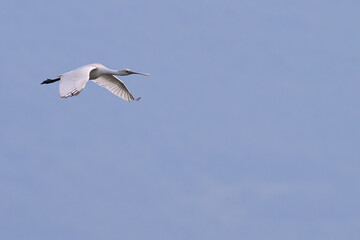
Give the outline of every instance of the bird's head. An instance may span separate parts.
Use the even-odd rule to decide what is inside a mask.
[[[124,76],[125,76],[133,74],[138,74],[146,76],[150,76],[150,74],[144,73],[135,72],[129,69],[121,69],[123,70],[119,70],[119,74],[117,75]]]

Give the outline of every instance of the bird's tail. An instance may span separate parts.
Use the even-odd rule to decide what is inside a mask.
[[[42,82],[41,84],[49,84],[60,80],[60,78],[55,78],[57,79],[48,79]]]
[[[133,100],[138,101],[142,98],[140,97]]]

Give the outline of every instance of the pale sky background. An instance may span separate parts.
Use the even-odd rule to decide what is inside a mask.
[[[1,2],[0,15],[0,77],[0,239],[8,240],[119,239],[181,240],[298,239],[360,239],[360,130],[359,126],[360,114],[360,2],[348,0],[304,0],[300,1],[278,0],[231,0],[73,1],[26,1],[6,0]],[[151,77],[131,76],[122,78],[135,97],[143,97],[140,102],[127,103],[90,81],[79,96],[67,99],[59,98],[58,84],[40,85],[42,81],[83,65],[97,62],[113,69],[130,68],[135,71],[152,73]]]

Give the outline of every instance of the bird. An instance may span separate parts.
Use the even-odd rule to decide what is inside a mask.
[[[119,78],[115,77],[115,75],[122,76],[127,76],[133,74],[137,74],[147,76],[151,75],[146,73],[135,72],[129,69],[116,70],[112,70],[99,63],[95,63],[86,65],[65,73],[58,76],[54,79],[47,79],[40,84],[48,84],[60,81],[59,88],[60,95],[62,98],[66,98],[79,95],[84,88],[87,82],[91,80],[102,87],[104,87],[117,96],[129,102],[133,100],[139,101],[141,97],[135,99],[125,85]]]

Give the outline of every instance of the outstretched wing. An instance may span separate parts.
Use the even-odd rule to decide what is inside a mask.
[[[60,97],[65,98],[78,95],[83,89],[85,86],[90,77],[90,72],[94,69],[96,69],[96,66],[91,66],[87,65],[87,66],[82,67],[66,73],[60,76],[60,83],[59,87]]]
[[[117,96],[122,98],[127,101],[131,101],[135,99],[122,81],[116,77],[112,75],[104,75],[100,77],[93,80],[91,81],[93,81],[99,85],[107,89],[111,92]],[[137,98],[136,101],[140,100],[140,98]]]

